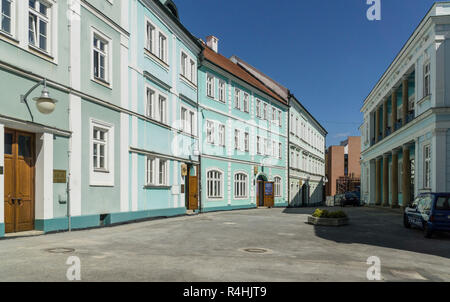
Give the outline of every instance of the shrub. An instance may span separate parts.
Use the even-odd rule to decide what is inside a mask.
[[[346,213],[340,210],[339,211],[331,212],[330,212],[326,210],[316,209],[312,215],[313,217],[322,218],[345,218],[347,217]]]

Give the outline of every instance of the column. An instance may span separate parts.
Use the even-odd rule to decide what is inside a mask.
[[[405,207],[409,204],[410,204],[411,199],[410,192],[410,161],[409,146],[404,144],[403,149],[403,165],[402,169],[403,169],[402,183],[403,205],[403,207]]]
[[[382,206],[385,207],[389,206],[389,155],[385,154],[383,157],[383,201]]]
[[[397,121],[397,90],[395,87],[392,91],[391,104],[392,111],[391,120],[391,125],[392,125],[391,129],[391,133],[393,133],[396,129],[395,130],[395,125]]]
[[[382,132],[382,136],[384,139],[387,135],[386,130],[388,123],[387,124],[388,118],[388,98],[386,97],[383,102],[383,119]]]
[[[381,158],[377,158],[376,161],[375,181],[376,185],[375,186],[375,205],[381,205],[381,182],[380,178],[381,168]]]
[[[406,119],[408,111],[408,100],[409,102],[408,93],[408,80],[406,75],[402,80],[402,125],[404,126],[406,123]]]
[[[36,136],[36,154],[35,175],[36,173],[35,182],[36,186],[35,193],[35,202],[36,220],[44,220],[53,218],[53,151],[53,134],[49,133],[44,133]]]
[[[375,114],[376,114],[375,127],[375,142],[376,144],[379,140],[379,136],[380,120],[380,113],[379,108],[377,108]]]
[[[394,149],[392,152],[392,163],[391,184],[391,190],[392,194],[391,201],[391,207],[396,209],[399,205],[398,204],[398,151]]]
[[[447,178],[446,175],[446,168],[448,164],[446,160],[448,150],[446,150],[447,146],[446,138],[446,134],[448,130],[444,128],[438,129],[433,129],[432,135],[431,152],[431,188],[433,192],[447,192],[446,183]]]

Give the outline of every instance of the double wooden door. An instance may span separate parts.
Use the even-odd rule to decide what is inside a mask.
[[[188,204],[187,206],[188,210],[196,210],[199,208],[198,204],[199,200],[198,195],[198,166],[189,166],[188,169]]]
[[[33,134],[7,129],[5,129],[4,138],[4,199],[5,233],[34,230],[34,220],[35,212],[34,199],[35,167],[34,136]]]

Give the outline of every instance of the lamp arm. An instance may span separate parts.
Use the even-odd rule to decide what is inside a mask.
[[[31,93],[33,91],[38,87],[43,84],[46,85],[46,79],[43,79],[33,86],[25,95],[21,95],[21,101],[25,103],[30,114],[32,122],[34,122],[34,118],[31,111],[28,103],[27,98]]]

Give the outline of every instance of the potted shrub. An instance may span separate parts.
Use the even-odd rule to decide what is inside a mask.
[[[308,223],[311,224],[315,225],[334,226],[338,226],[347,225],[348,223],[348,217],[345,212],[342,211],[342,210],[331,212],[327,210],[316,209],[314,213],[312,215],[308,216]]]

